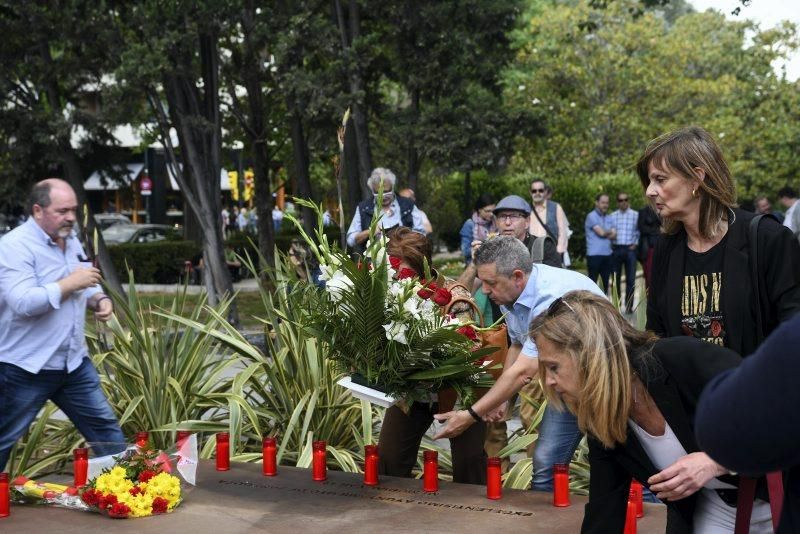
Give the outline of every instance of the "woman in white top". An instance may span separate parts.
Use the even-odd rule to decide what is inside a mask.
[[[635,330],[607,300],[584,291],[574,291],[557,300],[530,324],[530,334],[539,349],[539,372],[548,400],[556,406],[567,408],[577,416],[579,427],[588,434],[590,467],[590,500],[586,508],[582,532],[621,532],[624,526],[629,486],[632,478],[639,480],[668,506],[667,532],[722,533],[734,532],[738,478],[698,449],[693,428],[695,408],[704,385],[716,374],[739,365],[741,358],[733,351],[689,337],[658,339],[652,333]],[[757,498],[754,504],[750,532],[772,532],[769,504]],[[766,488],[758,487],[757,496],[766,498]]]

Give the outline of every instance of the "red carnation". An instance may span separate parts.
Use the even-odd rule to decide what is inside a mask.
[[[152,511],[154,514],[158,514],[167,512],[169,502],[165,498],[161,497],[156,497],[152,503]]]
[[[126,518],[131,510],[126,504],[117,502],[113,504],[113,505],[109,511],[109,516],[117,518]]]
[[[400,269],[397,278],[399,280],[416,277],[417,273],[412,269],[404,267]]]
[[[94,489],[89,489],[84,491],[81,497],[86,504],[90,506],[98,506],[99,499],[102,494]]]
[[[140,473],[138,478],[138,482],[147,482],[157,474],[156,472],[149,470],[145,470]]]
[[[452,297],[450,291],[445,288],[437,288],[432,298],[433,302],[440,306],[445,306],[451,301]]]
[[[456,331],[471,340],[476,342],[480,340],[478,336],[477,333],[473,327],[469,325],[465,325],[457,329]]]
[[[424,300],[426,300],[432,297],[437,289],[436,284],[431,283],[421,289],[417,293],[417,295]]]
[[[142,492],[141,488],[139,486],[135,486],[129,490],[129,493],[134,496],[141,494]]]
[[[99,496],[98,504],[97,506],[101,509],[107,509],[113,506],[119,502],[115,494],[110,493]]]
[[[389,257],[389,261],[391,266],[394,270],[398,270],[400,266],[401,261],[402,261],[400,257],[390,255]]]

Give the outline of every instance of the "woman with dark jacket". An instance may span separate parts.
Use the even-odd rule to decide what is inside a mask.
[[[577,416],[579,427],[588,435],[590,470],[590,491],[582,528],[583,533],[621,532],[624,526],[630,482],[633,477],[643,483],[668,506],[667,531],[703,534],[733,532],[736,513],[736,490],[739,479],[699,449],[695,437],[694,417],[700,395],[704,387],[715,375],[738,366],[742,359],[733,351],[688,337],[658,339],[651,332],[639,332],[605,299],[584,291],[573,291],[558,299],[531,323],[530,334],[539,349],[539,374],[548,401],[557,407],[566,407]],[[751,533],[772,532],[771,513],[764,489],[758,488],[749,527]]]
[[[763,334],[767,335],[782,321],[800,309],[800,248],[789,230],[767,216],[758,225],[756,243],[749,243],[750,221],[755,215],[736,209],[736,188],[727,164],[718,146],[709,133],[698,127],[687,127],[664,135],[652,141],[637,164],[638,175],[649,199],[662,219],[663,234],[654,251],[652,279],[648,299],[647,328],[664,337],[687,335],[730,348],[743,356],[753,352],[758,344],[756,305],[760,307]],[[757,280],[752,279],[750,261],[757,248]],[[759,302],[755,302],[754,284],[758,284]]]

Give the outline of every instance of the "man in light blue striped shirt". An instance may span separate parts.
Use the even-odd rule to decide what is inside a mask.
[[[625,267],[626,288],[624,301],[626,313],[631,313],[633,308],[636,271],[636,253],[640,236],[638,228],[638,212],[630,208],[629,194],[622,192],[617,195],[618,209],[611,214],[612,225],[617,232],[612,245],[613,265],[615,276],[615,284],[619,297],[622,301],[621,278],[622,268]]]
[[[0,239],[0,472],[4,469],[11,449],[49,398],[55,402],[89,442],[125,444],[116,417],[100,389],[100,379],[90,359],[84,337],[84,319],[87,306],[94,311],[97,320],[107,321],[113,313],[112,300],[100,289],[101,273],[87,259],[74,231],[78,205],[74,191],[65,181],[48,179],[35,184],[31,194],[31,215],[27,221]],[[120,451],[120,446],[99,446],[94,452],[101,455]]]

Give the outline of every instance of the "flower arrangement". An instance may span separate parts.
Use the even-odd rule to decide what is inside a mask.
[[[371,222],[365,255],[354,259],[329,243],[323,232],[322,211],[318,205],[296,198],[298,204],[314,209],[319,217],[314,240],[304,230],[299,222],[288,214],[286,218],[294,223],[318,260],[326,288],[322,291],[310,289],[307,293],[307,313],[304,326],[309,333],[323,343],[331,359],[356,382],[363,378],[362,383],[395,397],[413,401],[426,397],[430,391],[453,387],[465,400],[473,396],[472,387],[489,387],[493,381],[485,371],[484,357],[496,349],[492,347],[481,347],[476,327],[470,319],[459,319],[444,312],[452,297],[443,278],[433,276],[428,265],[422,277],[410,270],[400,268],[400,259],[389,257],[386,251],[387,237],[377,232],[378,218]]]
[[[81,492],[81,499],[90,509],[107,514],[113,518],[143,517],[170,512],[181,503],[182,496],[180,479],[171,474],[171,468],[165,453],[144,449],[128,449],[117,460],[117,464],[110,469],[106,469],[98,476],[90,480]]]

